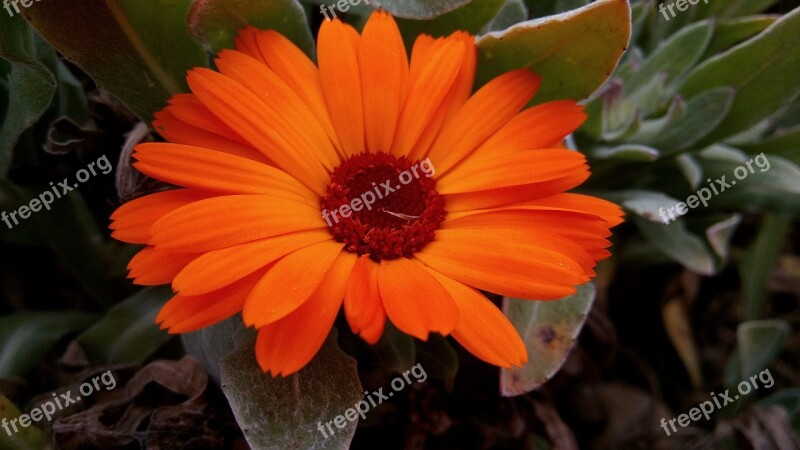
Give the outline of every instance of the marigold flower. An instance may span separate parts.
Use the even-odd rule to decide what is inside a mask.
[[[582,123],[586,115],[574,101],[555,101],[524,109],[540,85],[540,78],[524,68],[503,74],[472,93],[477,57],[473,36],[460,31],[438,40],[424,34],[415,41],[409,62],[396,22],[387,13],[374,12],[361,33],[338,20],[324,22],[318,35],[317,65],[280,33],[247,28],[238,35],[235,49],[219,53],[216,71],[198,67],[187,75],[192,94],[175,95],[153,124],[168,142],[139,144],[134,154],[138,171],[181,188],[140,197],[120,207],[112,216],[114,238],[147,246],[130,261],[130,275],[138,285],[171,284],[176,294],[165,306],[156,320],[172,333],[186,333],[206,327],[241,312],[245,324],[258,330],[255,354],[263,371],[285,376],[303,368],[321,347],[341,308],[353,332],[372,344],[381,337],[387,318],[403,332],[425,341],[431,331],[452,336],[477,357],[504,368],[526,363],[526,347],[511,323],[479,290],[528,299],[559,299],[593,277],[596,262],[608,256],[610,228],[622,221],[618,206],[590,196],[567,193],[590,176],[583,154],[562,148],[561,141]]]

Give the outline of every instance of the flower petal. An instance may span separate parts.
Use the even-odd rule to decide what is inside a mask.
[[[221,288],[238,280],[272,263],[288,254],[317,243],[332,240],[328,230],[312,230],[283,235],[242,244],[205,253],[183,267],[174,279],[172,284],[175,291],[184,295],[199,295]]]
[[[153,128],[169,142],[207,148],[264,163],[269,163],[268,159],[260,152],[248,145],[238,142],[204,129],[196,127],[177,118],[167,109],[154,113]]]
[[[316,65],[311,61],[305,53],[296,46],[290,40],[274,30],[256,30],[251,27],[242,31],[240,35],[243,42],[251,41],[240,47],[237,40],[237,49],[244,52],[268,65],[305,103],[310,109],[336,148],[341,150],[341,145],[334,129],[324,98],[320,75]]]
[[[339,156],[330,141],[324,130],[311,111],[294,91],[266,66],[255,59],[237,51],[229,50],[222,50],[215,62],[220,72],[236,81],[256,95],[266,104],[270,106],[283,121],[285,128],[281,131],[292,138],[292,142],[301,143],[306,149],[312,149],[314,153],[328,170],[333,170],[339,163]]]
[[[577,262],[558,252],[532,244],[501,239],[487,235],[477,241],[475,237],[450,237],[439,229],[436,239],[414,256],[430,267],[455,280],[476,288],[508,296],[530,299],[559,299],[575,292],[575,287],[588,281],[589,277],[584,274],[584,270]]]
[[[353,333],[360,333],[371,325],[374,319],[383,308],[378,287],[378,264],[369,257],[365,255],[358,258],[348,281],[347,288],[344,299],[344,307],[345,315]]]
[[[526,363],[528,359],[525,345],[514,326],[498,308],[480,292],[435,271],[431,270],[432,274],[450,294],[459,308],[459,322],[451,335],[470,352],[479,358],[491,364],[506,368],[519,367]]]
[[[550,148],[561,142],[568,135],[578,129],[587,117],[583,107],[571,100],[549,102],[537,105],[520,112],[475,151],[476,156],[483,153],[499,155],[500,154],[543,148]]]
[[[187,78],[190,87],[199,100],[223,122],[244,138],[246,142],[260,151],[280,168],[291,175],[319,195],[324,195],[327,178],[327,173],[319,158],[314,152],[292,129],[288,122],[258,96],[237,82],[226,76],[208,69],[198,68],[190,71]]]
[[[382,11],[374,11],[362,30],[358,59],[360,71],[364,105],[364,122],[367,147],[370,152],[387,152],[391,149],[401,109],[405,101],[408,88],[409,66],[404,44],[397,25],[391,15]]]
[[[584,155],[576,151],[560,149],[537,149],[514,152],[484,152],[467,157],[461,164],[439,177],[437,187],[438,193],[449,194],[479,191],[547,182],[560,179],[568,175],[588,172],[588,166]]]
[[[260,328],[256,344],[256,358],[263,371],[278,375],[287,376],[296,372],[309,363],[321,347],[328,335],[341,306],[350,272],[357,259],[356,254],[341,252],[332,265],[317,289],[303,305],[283,319],[273,324]]]
[[[395,155],[409,155],[435,116],[452,87],[462,68],[464,59],[465,47],[464,43],[458,40],[445,40],[440,46],[436,46],[429,61],[425,65],[420,74],[414,77],[410,84],[408,96],[400,116],[391,153]]]
[[[318,209],[296,201],[267,195],[230,195],[209,198],[191,203],[167,214],[152,225],[150,243],[164,250],[191,252],[202,252],[215,250],[297,231],[319,229],[325,226]]]
[[[141,250],[132,258],[127,267],[130,271],[128,277],[134,279],[134,284],[149,286],[155,286],[171,283],[177,274],[188,264],[200,255],[196,253],[177,253],[160,251],[151,246],[148,246]]]
[[[379,292],[388,317],[400,330],[421,340],[427,340],[429,332],[433,331],[445,335],[449,334],[458,323],[458,309],[450,295],[432,275],[420,263],[404,258],[381,261],[378,272]]]
[[[150,230],[153,224],[167,214],[177,209],[202,199],[208,198],[210,194],[190,189],[176,189],[143,196],[128,202],[118,208],[111,216],[112,222],[110,226],[114,238],[124,242],[140,244],[147,244],[152,236]]]
[[[246,325],[258,328],[275,322],[285,317],[305,303],[318,288],[336,259],[343,249],[343,244],[330,240],[302,248],[284,257],[271,266],[252,291],[245,304],[243,312],[243,318]]]
[[[439,172],[444,173],[472,152],[512,118],[529,102],[539,88],[541,78],[526,69],[518,69],[499,76],[486,84],[465,103],[439,135],[428,155],[435,163]]]
[[[146,143],[137,145],[133,156],[138,162],[133,165],[147,175],[172,184],[220,193],[235,194],[256,194],[273,195],[314,205],[318,203],[318,199],[313,193],[291,176],[277,168],[247,159],[208,149],[168,143]]]
[[[358,56],[360,36],[351,26],[336,19],[331,21],[323,21],[318,36],[318,62],[325,101],[334,126],[346,156],[354,155],[363,152],[365,148],[363,96],[361,85]]]
[[[162,329],[169,329],[169,333],[186,333],[198,330],[213,325],[226,319],[241,311],[245,300],[255,284],[263,274],[263,270],[242,279],[219,290],[196,296],[189,296],[177,295],[167,302],[156,318],[156,322],[161,324]]]

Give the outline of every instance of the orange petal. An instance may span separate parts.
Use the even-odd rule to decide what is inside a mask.
[[[331,21],[323,21],[318,36],[318,62],[325,101],[334,126],[346,156],[362,153],[365,148],[363,95],[361,85],[358,55],[360,37],[352,27],[336,19]]]
[[[462,163],[445,174],[439,176],[437,187],[438,193],[445,194],[471,192],[546,182],[560,179],[571,174],[578,174],[588,172],[585,156],[576,151],[559,149],[544,150],[539,149],[523,151],[498,153],[485,152],[467,157]]]
[[[473,36],[463,31],[457,31],[447,38],[458,40],[464,43],[465,51],[460,70],[450,89],[418,141],[409,155],[410,160],[423,159],[429,152],[431,147],[445,125],[449,123],[464,104],[469,99],[474,84],[477,62],[477,49],[475,45]]]
[[[543,231],[532,226],[514,226],[511,221],[505,222],[499,221],[492,225],[484,224],[485,216],[469,216],[460,221],[460,226],[458,227],[437,230],[436,239],[440,241],[456,241],[469,240],[480,242],[486,239],[517,243],[522,246],[538,248],[569,259],[573,264],[577,263],[585,275],[591,277],[595,275],[593,269],[596,265],[596,261],[588,254],[587,249],[560,234]],[[497,217],[501,220],[505,217]]]
[[[240,134],[248,143],[260,151],[280,168],[291,175],[320,196],[324,195],[328,175],[318,156],[291,129],[286,120],[258,96],[237,82],[226,76],[208,69],[198,68],[190,71],[187,78],[190,87],[199,100],[223,122]]]
[[[371,15],[362,32],[358,59],[359,63],[364,106],[364,123],[367,147],[372,152],[390,152],[401,109],[405,101],[408,88],[409,67],[404,44],[398,28],[392,16],[382,11],[375,11]]]
[[[162,329],[169,329],[169,333],[186,333],[198,330],[213,325],[226,319],[241,311],[243,305],[247,296],[264,272],[258,272],[219,290],[197,296],[188,296],[176,295],[164,306],[156,318],[156,322],[161,324]]]
[[[341,145],[334,129],[325,101],[319,72],[315,64],[309,59],[307,55],[284,36],[273,30],[257,30],[253,37],[257,48],[251,51],[248,46],[247,53],[267,64],[305,103],[310,109],[336,148],[341,150]],[[248,39],[245,35],[244,40]]]
[[[139,161],[133,165],[147,175],[175,185],[228,194],[256,194],[273,195],[294,200],[312,205],[318,204],[319,200],[313,193],[288,174],[274,167],[248,159],[213,150],[170,143],[145,143],[137,145],[133,157]]]
[[[177,94],[170,99],[165,111],[173,115],[180,120],[194,127],[202,129],[238,143],[247,145],[247,142],[240,135],[218,118],[194,95],[190,94]]]
[[[344,312],[353,333],[360,333],[370,325],[383,308],[378,288],[378,264],[366,255],[358,258],[348,281],[344,302]]]
[[[160,251],[151,246],[148,246],[140,251],[132,258],[127,267],[129,270],[128,278],[134,278],[134,284],[152,286],[167,284],[171,283],[174,277],[188,264],[200,255],[195,253],[176,253]]]
[[[243,318],[246,325],[258,328],[275,322],[285,317],[305,303],[317,289],[339,254],[342,250],[343,244],[330,240],[302,248],[284,257],[276,262],[254,288],[247,300],[243,312]]]
[[[589,277],[584,274],[584,269],[576,262],[563,254],[528,243],[511,241],[487,236],[478,241],[472,237],[460,237],[450,238],[439,230],[436,239],[414,255],[427,265],[447,276],[470,286],[503,295],[528,299],[558,299],[576,292],[574,287],[588,281]],[[439,235],[445,235],[441,240]]]
[[[210,194],[188,189],[177,189],[148,195],[130,201],[121,206],[111,215],[112,223],[109,228],[113,230],[112,237],[124,242],[146,244],[151,237],[150,229],[153,224],[167,214],[179,208],[202,199],[207,198]]]
[[[573,132],[583,123],[587,116],[583,110],[584,108],[572,100],[563,100],[544,103],[527,109],[519,113],[491,137],[475,152],[476,156],[483,153],[494,154],[522,151],[543,148],[550,148],[559,143],[568,135]]]
[[[272,71],[266,65],[242,53],[231,50],[222,50],[215,62],[220,72],[236,81],[256,95],[274,110],[284,126],[283,133],[294,142],[298,142],[306,148],[311,149],[329,171],[339,165],[339,157],[324,130],[311,111],[297,94]]]
[[[401,331],[423,340],[427,340],[429,332],[433,331],[445,335],[449,334],[458,323],[458,308],[449,294],[419,262],[403,258],[381,261],[378,272],[379,292],[388,317]]]
[[[521,203],[555,195],[578,186],[588,179],[590,175],[589,169],[584,166],[583,170],[574,170],[566,173],[563,177],[552,180],[524,185],[493,189],[481,191],[451,194],[445,195],[445,200],[449,213],[499,207],[506,205]]]
[[[169,142],[207,148],[264,163],[270,162],[264,155],[250,146],[189,124],[179,119],[167,110],[162,110],[154,114],[153,128]]]
[[[499,227],[522,230],[529,234],[556,235],[564,237],[577,244],[588,252],[595,261],[604,259],[611,254],[604,249],[612,245],[606,238],[611,235],[610,227],[607,222],[594,214],[571,211],[548,210],[541,207],[529,206],[511,206],[506,208],[450,214],[442,225],[443,229],[475,228],[486,229],[493,229]]]
[[[206,252],[293,232],[324,228],[325,224],[318,209],[287,199],[263,195],[231,195],[214,197],[194,202],[173,211],[161,218],[151,227],[152,237],[150,243],[164,250],[190,252]]]
[[[278,375],[287,376],[296,372],[308,364],[324,343],[332,327],[342,303],[348,278],[357,258],[353,253],[341,252],[320,284],[318,288],[302,306],[280,321],[260,328],[256,344],[256,358],[263,371]]]
[[[465,103],[439,135],[428,156],[434,161],[439,172],[444,173],[472,152],[504,125],[526,105],[537,91],[542,79],[526,69],[518,69],[499,76],[485,85]]]
[[[372,345],[376,344],[380,339],[385,328],[387,315],[382,304],[381,303],[376,314],[371,321],[359,334],[364,341]]]
[[[585,212],[593,214],[608,222],[609,226],[613,227],[619,224],[623,221],[624,212],[619,206],[611,202],[596,197],[571,193],[561,193],[561,194],[540,198],[527,202],[519,206],[527,206],[550,210],[555,210]]]
[[[176,292],[186,295],[200,295],[221,288],[246,276],[288,254],[308,246],[321,242],[331,240],[331,234],[326,230],[313,230],[288,234],[243,244],[206,253],[185,266],[175,278],[173,282],[173,288]]]
[[[452,335],[460,344],[477,357],[491,364],[506,368],[514,366],[520,367],[527,362],[527,351],[525,345],[514,326],[498,308],[480,292],[435,271],[430,272],[450,294],[459,308],[459,321]]]
[[[409,89],[408,98],[400,116],[391,152],[396,155],[406,155],[410,154],[440,108],[462,68],[465,51],[465,44],[458,40],[446,40],[433,53],[429,61],[411,83]]]

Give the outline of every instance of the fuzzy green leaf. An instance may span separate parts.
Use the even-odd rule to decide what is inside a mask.
[[[529,21],[518,24],[505,31],[488,33],[476,40],[479,48],[478,81],[482,84],[507,71],[525,67],[539,74],[543,79],[541,87],[534,101],[538,103],[556,99],[582,99],[587,97],[608,79],[628,45],[631,32],[631,12],[627,0],[600,0],[580,9],[559,15]]]
[[[240,29],[249,25],[264,29],[274,29],[290,39],[310,56],[314,55],[314,41],[308,26],[305,10],[297,0],[275,0],[256,2],[245,0],[193,0],[186,19],[191,35],[210,52],[217,52],[223,48],[232,48],[235,36]]]
[[[559,300],[547,301],[524,300],[508,298],[504,299],[503,310],[517,330],[525,343],[528,354],[528,363],[521,368],[501,369],[500,389],[503,396],[515,396],[524,394],[539,387],[552,377],[561,367],[575,344],[576,339],[586,320],[595,298],[595,286],[590,283],[578,287],[577,293]]]

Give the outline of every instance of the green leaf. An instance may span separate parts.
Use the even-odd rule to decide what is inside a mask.
[[[330,425],[335,434],[331,436],[325,425],[350,409],[363,398],[364,392],[359,380],[356,361],[338,348],[335,329],[313,360],[299,372],[284,378],[274,378],[263,373],[255,359],[253,338],[243,341],[236,350],[223,358],[220,364],[222,388],[251,448],[255,450],[278,449],[348,449],[355,431],[358,415],[354,421],[347,420],[342,428]]]
[[[680,170],[693,190],[697,190],[702,182],[704,173],[702,167],[693,155],[688,153],[685,153],[678,156],[675,160]]]
[[[742,216],[739,214],[732,214],[729,218],[715,223],[706,229],[706,237],[711,247],[718,256],[724,261],[728,258],[730,251],[730,243],[737,228],[741,222]]]
[[[768,215],[764,218],[757,236],[753,242],[743,255],[738,265],[741,282],[741,288],[743,305],[742,310],[745,320],[757,320],[763,318],[767,307],[766,303],[768,283],[770,279],[783,243],[789,230],[790,220],[778,215]]]
[[[205,65],[206,59],[201,47],[192,41],[185,27],[186,13],[190,0],[157,0],[145,3],[138,0],[105,1],[101,0],[62,0],[57,8],[48,2],[37,2],[25,11],[35,29],[68,59],[77,65],[93,78],[100,86],[105,87],[143,120],[149,122],[154,112],[163,107],[171,94],[187,90],[184,72],[192,67]]]
[[[101,306],[110,306],[113,302],[112,291],[107,271],[108,267],[106,263],[111,257],[102,245],[105,241],[91,212],[79,192],[74,191],[57,199],[50,205],[50,209],[33,212],[27,220],[23,220],[11,230],[4,230],[0,233],[25,233],[37,243],[47,244],[66,267],[75,277],[96,303]],[[0,180],[0,204],[8,205],[9,210],[15,210],[24,205],[28,205],[43,192],[53,189],[48,186],[43,187],[34,194],[30,190],[21,188],[5,180]]]
[[[791,161],[796,164],[800,164],[800,124],[791,128],[778,130],[773,134],[768,136],[756,144],[742,145],[741,149],[750,154],[766,153],[781,156]]]
[[[665,89],[663,96],[668,97],[672,96],[683,75],[697,63],[711,40],[714,27],[710,21],[704,21],[693,24],[682,29],[657,47],[655,51],[645,59],[640,69],[634,73],[630,79],[625,82],[625,90],[632,96],[647,86],[656,75],[661,73],[665,74]]]
[[[504,299],[503,310],[522,337],[527,349],[529,362],[520,368],[502,369],[500,379],[500,389],[503,396],[515,396],[524,394],[539,387],[552,377],[561,367],[572,349],[594,301],[596,292],[593,283],[578,286],[577,293],[559,300],[547,301],[524,300],[508,298]]]
[[[800,212],[800,186],[797,182],[800,177],[800,167],[790,161],[775,155],[760,154],[754,157],[749,157],[738,150],[734,150],[735,159],[722,159],[717,155],[710,153],[709,149],[719,149],[721,146],[713,146],[699,153],[699,160],[708,178],[715,180],[724,176],[731,187],[713,198],[713,206],[719,208],[732,208],[754,212],[774,211],[772,212],[795,213]],[[748,161],[753,170],[748,170],[747,165]],[[745,178],[736,179],[736,173]],[[744,170],[748,175],[743,175]]]
[[[4,430],[0,431],[0,448],[10,450],[43,450],[47,448],[47,440],[42,430],[31,423],[29,427],[19,428],[19,432],[9,434]],[[22,413],[8,398],[0,393],[0,419],[4,419],[4,422],[18,419]]]
[[[20,312],[8,316],[0,317],[0,378],[11,376],[24,376],[39,363],[60,340],[67,335],[84,329],[94,322],[98,317],[93,314],[66,312]]]
[[[7,80],[8,90],[8,105],[0,115],[3,119],[0,128],[0,178],[4,178],[8,173],[12,159],[13,151],[23,132],[35,124],[52,103],[56,90],[56,80],[54,75],[40,60],[48,50],[52,52],[20,17],[10,17],[0,12],[0,57],[10,62],[10,73]]]
[[[634,161],[649,162],[657,160],[661,154],[657,149],[643,145],[635,144],[623,144],[615,147],[598,147],[592,151],[592,157],[598,159],[611,159],[629,161]]]
[[[219,362],[222,358],[234,350],[237,342],[253,337],[254,331],[244,327],[241,316],[237,315],[212,326],[190,333],[180,334],[186,353],[202,361],[207,371],[218,384],[221,380]]]
[[[433,378],[444,380],[448,385],[452,385],[459,368],[458,356],[452,346],[447,339],[437,334],[430,334],[428,341],[420,342],[417,347],[417,361],[424,368],[427,375]],[[403,367],[403,371],[407,370],[413,365]]]
[[[473,0],[464,7],[442,15],[432,20],[420,20],[398,19],[398,25],[402,33],[407,48],[412,48],[413,42],[419,34],[425,33],[436,37],[448,35],[458,30],[464,30],[476,34],[499,13],[504,4],[504,0]]]
[[[209,51],[213,52],[232,47],[235,36],[240,29],[249,25],[264,29],[274,29],[290,39],[309,56],[313,57],[315,47],[304,9],[297,0],[274,0],[257,2],[246,0],[193,0],[186,20],[191,35]]]
[[[703,239],[687,230],[683,220],[678,219],[668,224],[656,223],[634,216],[633,220],[640,232],[646,239],[663,253],[690,270],[701,275],[711,276],[717,272],[716,258],[706,244]]]
[[[712,56],[746,40],[761,32],[776,21],[781,16],[773,15],[768,16],[752,16],[722,21],[718,24],[711,42],[708,47],[702,60]]]
[[[583,7],[589,4],[592,0],[525,0],[527,6],[533,17],[542,17],[562,13]]]
[[[737,346],[740,368],[740,379],[744,380],[758,373],[769,366],[783,349],[791,334],[791,327],[783,320],[763,320],[761,321],[749,321],[740,324],[737,329]]]
[[[791,388],[789,389],[783,389],[768,396],[758,402],[758,405],[766,406],[771,405],[778,405],[786,409],[790,419],[794,419],[800,416],[800,388]]]
[[[401,372],[414,365],[416,358],[416,343],[412,337],[400,331],[389,321],[387,321],[383,334],[377,343],[370,347],[377,355],[383,367],[388,370],[394,372]]]
[[[797,75],[800,71],[800,35],[796,32],[800,25],[800,8],[797,8],[777,21],[757,36],[723,53],[704,62],[689,75],[680,90],[688,99],[715,87],[731,86],[737,89],[736,98],[730,112],[720,126],[704,140],[709,143],[734,135],[778,114],[792,103],[800,94],[800,79]]]
[[[480,85],[507,71],[523,67],[530,69],[542,76],[542,85],[535,99],[536,103],[557,99],[582,99],[587,97],[608,79],[628,45],[631,32],[631,15],[627,0],[598,0],[590,5],[565,14],[524,22],[504,31],[488,33],[477,40],[479,50],[478,79]]]
[[[494,18],[484,26],[480,33],[503,30],[517,23],[524,21],[528,19],[528,12],[527,8],[522,0],[506,0],[503,6]]]
[[[666,210],[677,205],[680,201],[659,192],[640,190],[625,190],[623,191],[617,191],[609,195],[611,200],[617,202],[621,206],[637,215],[655,223],[664,223],[663,217],[660,217],[661,209]]]
[[[77,340],[90,358],[101,363],[128,363],[137,365],[142,363],[172,337],[155,324],[155,318],[167,299],[174,295],[169,287],[158,287],[156,288],[146,288],[110,309],[103,318],[79,336]]]
[[[686,113],[666,130],[657,136],[655,140],[651,145],[661,150],[665,156],[670,156],[690,148],[714,130],[723,121],[733,105],[736,93],[734,89],[723,87],[709,90],[694,97],[686,104]]]
[[[429,20],[441,15],[455,10],[469,4],[472,0],[369,0],[378,7],[386,10],[396,17],[420,20]]]

